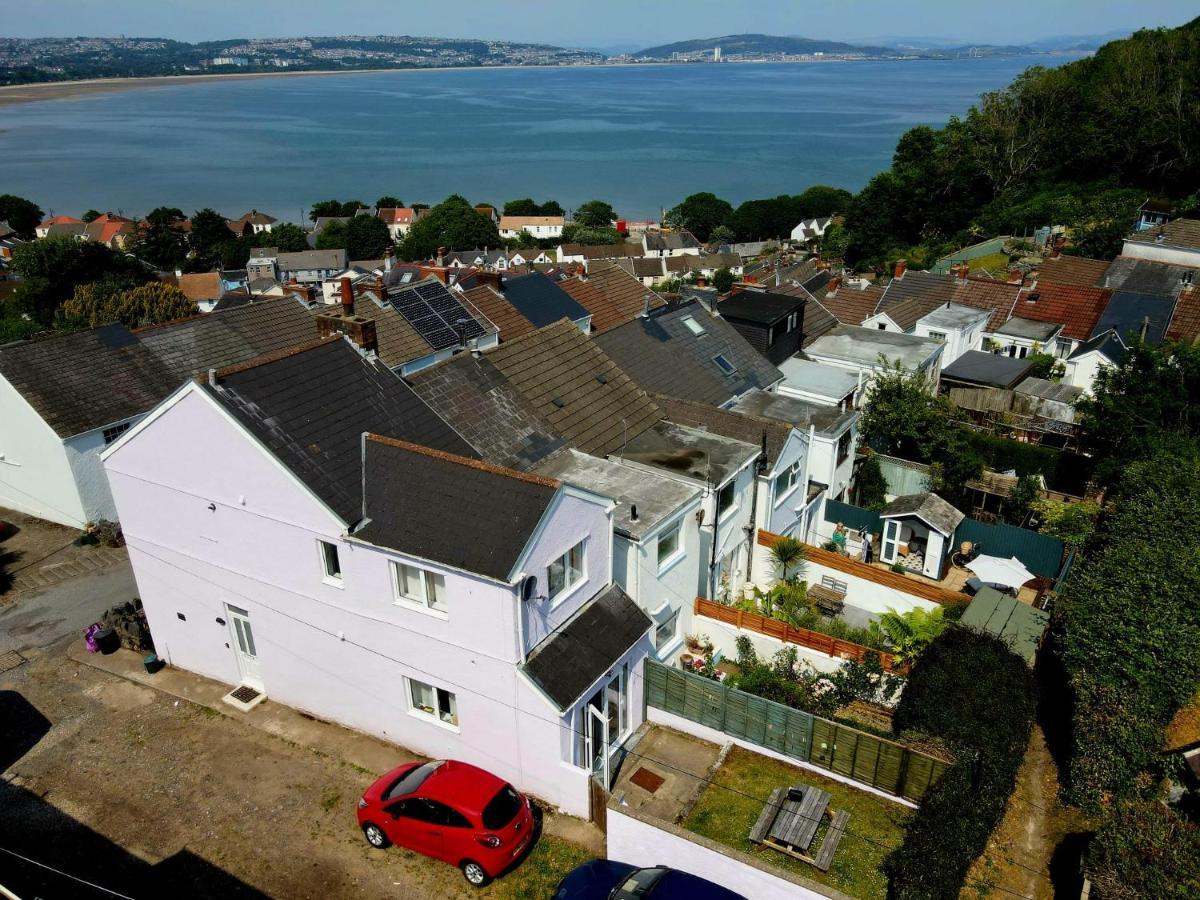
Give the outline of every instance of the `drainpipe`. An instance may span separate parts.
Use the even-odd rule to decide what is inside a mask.
[[[807,497],[808,484],[811,478],[812,456],[814,452],[815,440],[815,425],[810,425],[808,435],[805,462],[802,472],[802,487],[804,491],[805,502],[803,508],[805,518],[807,515],[807,508],[809,504]],[[807,543],[809,535],[806,531],[801,538],[803,542]]]
[[[748,530],[748,554],[746,568],[746,582],[750,584],[752,580],[753,566],[753,557],[757,527],[757,500],[759,493],[759,479],[767,474],[767,434],[765,429],[762,434],[761,454],[755,464],[752,479],[752,499],[749,525]],[[771,498],[767,501],[771,504]]]
[[[522,589],[525,575],[518,582],[516,591],[514,595],[516,615],[516,620],[518,644],[518,652],[519,664],[523,665],[527,658],[525,643],[523,621],[525,604],[521,596]]]

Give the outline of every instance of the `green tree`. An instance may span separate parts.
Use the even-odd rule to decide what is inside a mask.
[[[574,211],[573,219],[576,224],[595,229],[612,229],[617,217],[616,212],[610,204],[599,200],[592,200],[583,204]]]
[[[1027,376],[1050,380],[1059,381],[1065,373],[1065,367],[1063,363],[1051,354],[1040,352],[1028,355],[1027,360],[1032,365]]]
[[[930,610],[918,607],[899,613],[891,607],[878,618],[879,625],[892,647],[892,655],[899,662],[915,662],[942,633],[949,624],[944,617],[944,610],[940,606]]]
[[[479,215],[465,199],[459,196],[452,196],[434,208],[427,214],[413,224],[401,247],[401,257],[407,260],[420,260],[432,258],[440,247],[451,249],[465,249],[500,246],[501,242],[496,225],[488,218]]]
[[[719,293],[724,294],[729,292],[735,283],[735,277],[728,267],[722,267],[714,272],[713,279],[713,283]]]
[[[824,185],[814,185],[799,195],[797,199],[803,218],[822,218],[845,212],[853,196],[850,192],[843,189]]]
[[[1160,802],[1120,803],[1110,819],[1099,829],[1088,846],[1085,862],[1085,869],[1096,896],[1121,900],[1190,900],[1200,895],[1200,825],[1183,817],[1175,810]]]
[[[1041,479],[1037,476],[1032,474],[1021,474],[1008,497],[1003,500],[1002,507],[1003,515],[1006,522],[1015,525],[1023,525],[1028,517],[1035,502],[1041,497],[1042,487]]]
[[[564,226],[561,237],[561,243],[573,243],[587,245],[610,245],[622,243],[623,239],[621,235],[615,228],[607,227],[591,227],[573,223]]]
[[[882,509],[886,505],[887,483],[883,475],[878,458],[875,454],[870,454],[859,464],[855,474],[855,480],[854,484],[858,505],[867,509],[877,511]]]
[[[347,201],[325,200],[314,204],[310,210],[309,216],[310,220],[315,222],[318,218],[346,217],[355,215],[358,209],[364,207],[363,202],[356,200]]]
[[[1200,346],[1182,344],[1157,347],[1135,342],[1118,365],[1101,369],[1094,382],[1092,396],[1082,398],[1077,402],[1083,434],[1083,446],[1099,460],[1095,475],[1102,484],[1112,484],[1131,462],[1149,457],[1171,434],[1193,438],[1200,436],[1200,416],[1196,411],[1200,388]]]
[[[192,253],[205,267],[210,267],[219,258],[221,246],[233,239],[234,235],[229,228],[225,218],[211,208],[199,209],[193,216],[188,240]]]
[[[507,201],[504,205],[503,210],[503,215],[508,216],[516,216],[523,217],[536,216],[541,214],[540,206],[531,198],[524,198],[520,199]]]
[[[725,225],[719,225],[712,229],[708,236],[708,242],[714,244],[732,244],[736,242],[737,238],[736,232],[731,228]]]
[[[169,226],[178,224],[186,219],[185,215],[179,208],[167,207],[158,207],[148,213],[145,219],[152,224]]]
[[[90,223],[100,217],[101,213],[97,210],[93,208],[86,211],[81,218],[83,222]]]
[[[390,234],[386,225],[380,220],[370,216],[354,216],[345,223],[335,222],[322,231],[317,240],[317,248],[322,249],[345,248],[351,260],[377,259],[383,257],[387,249],[393,246]],[[340,242],[336,241],[340,234]]]
[[[384,195],[376,200],[375,205],[375,209],[381,209],[404,208],[405,205],[401,199],[391,195]]]
[[[806,556],[804,546],[799,540],[786,536],[782,536],[775,541],[770,550],[770,554],[773,564],[780,573],[780,579],[785,582],[792,582],[804,573]]]
[[[263,234],[255,235],[256,246],[268,245],[276,248],[281,252],[301,252],[308,249],[307,232],[297,225],[290,223],[279,223],[274,226],[269,234]]]
[[[10,194],[2,194],[0,198],[0,221],[5,221],[21,238],[32,239],[35,235],[35,229],[43,220],[45,215],[41,208],[29,200]]]
[[[188,239],[185,233],[176,227],[175,221],[167,218],[166,213],[160,213],[155,220],[147,220],[140,225],[136,233],[126,246],[127,253],[161,270],[172,270],[184,264],[188,254]]]
[[[556,201],[550,200],[542,203],[539,208],[539,212],[534,215],[549,216],[558,216],[560,217],[565,215],[565,209]]]
[[[62,316],[66,321],[90,327],[116,322],[132,328],[168,321],[199,313],[196,305],[177,287],[158,281],[123,290],[117,283],[103,281],[78,287],[72,297],[62,306]]]
[[[128,287],[147,281],[149,273],[134,261],[94,242],[80,242],[69,236],[60,236],[20,244],[13,252],[12,269],[23,278],[17,285],[10,302],[10,309],[17,314],[26,314],[44,326],[52,321],[57,307],[71,296],[78,285],[97,281],[107,277],[121,281]]]
[[[702,192],[691,195],[666,213],[666,222],[669,226],[690,230],[702,243],[710,240],[714,229],[725,224],[733,212],[733,207],[726,201],[709,192]]]
[[[928,379],[921,373],[907,373],[900,365],[881,360],[884,367],[871,383],[860,420],[859,441],[877,452],[923,462],[929,457],[931,447],[943,443],[951,411],[950,400],[933,393]]]
[[[1079,548],[1085,546],[1095,529],[1100,512],[1100,506],[1093,501],[1085,500],[1073,502],[1064,502],[1051,499],[1038,499],[1031,506],[1040,521],[1039,531],[1061,540],[1070,547]]]

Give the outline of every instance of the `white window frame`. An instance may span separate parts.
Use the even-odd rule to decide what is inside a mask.
[[[102,438],[106,447],[110,445],[116,441],[131,428],[133,422],[126,422],[124,423],[104,428],[102,432]]]
[[[799,481],[801,466],[800,460],[796,460],[786,469],[774,478],[773,484],[775,491],[774,507],[779,507],[794,491]],[[783,490],[779,490],[780,479],[787,478],[787,484]]]
[[[551,560],[547,567],[547,590],[552,605],[558,605],[587,581],[587,541],[585,537]],[[557,592],[550,594],[551,586],[551,572],[554,564],[561,564],[563,569],[563,585]],[[573,566],[571,562],[571,556],[577,549],[579,553],[579,566]],[[573,572],[578,576],[572,581],[570,577]]]
[[[692,316],[684,316],[681,320],[691,333],[699,338],[707,333],[705,328]]]
[[[928,337],[932,340],[945,344],[948,338],[948,334],[942,332],[930,330],[928,333]]]
[[[712,358],[715,365],[722,374],[727,377],[734,377],[738,372],[737,368],[729,358],[724,353],[718,353]],[[720,365],[722,360],[725,364],[725,366]],[[724,367],[728,365],[728,370]]]
[[[656,540],[657,571],[659,575],[663,574],[674,566],[687,553],[684,545],[683,520],[679,520],[660,531]],[[675,540],[675,548],[664,557],[661,549],[663,540],[673,535]]]
[[[394,602],[398,605],[424,612],[442,618],[448,618],[448,600],[446,596],[445,576],[437,572],[397,560],[391,560],[390,565],[394,595]],[[415,594],[405,594],[402,588],[405,581],[403,569],[412,570],[419,589]],[[430,579],[434,582],[434,597],[432,603],[429,595]],[[437,592],[436,586],[439,579],[441,586],[441,598],[439,602],[436,596]]]
[[[323,582],[332,586],[344,587],[344,571],[341,565],[339,548],[337,543],[321,539],[317,540]],[[329,551],[332,551],[332,558],[337,567],[336,573],[331,571]]]
[[[679,620],[681,612],[680,607],[674,607],[668,617],[662,622],[655,625],[654,639],[656,654],[660,654],[670,647],[678,637]],[[670,626],[670,632],[664,638],[662,630]]]
[[[460,728],[456,694],[415,678],[405,677],[406,701],[410,715],[458,733]],[[430,690],[433,703],[427,709],[425,704],[419,704],[413,692],[416,687]],[[445,711],[443,711],[443,701],[445,701]]]

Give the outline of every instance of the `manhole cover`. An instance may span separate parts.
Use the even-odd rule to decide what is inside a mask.
[[[6,653],[0,654],[0,674],[7,672],[18,667],[26,661],[17,651],[11,651]]]
[[[259,691],[247,685],[242,685],[229,694],[232,698],[242,703],[250,703],[259,696]]]
[[[665,780],[663,777],[641,766],[635,771],[630,780],[634,784],[642,788],[650,793],[654,793],[661,787]]]

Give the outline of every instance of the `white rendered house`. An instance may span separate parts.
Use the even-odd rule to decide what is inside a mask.
[[[157,651],[168,662],[433,756],[471,761],[575,815],[588,814],[590,775],[603,772],[640,721],[641,662],[652,650],[651,621],[612,580],[613,501],[580,488],[487,464],[392,372],[339,337],[185,384],[104,455]]]

